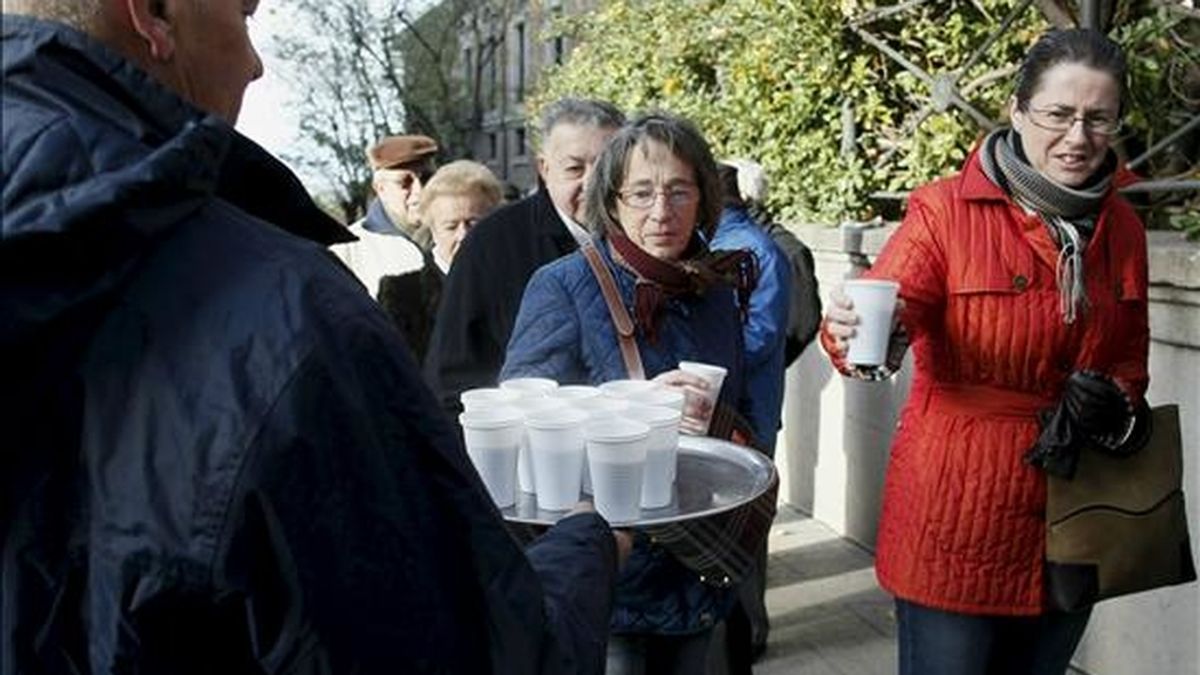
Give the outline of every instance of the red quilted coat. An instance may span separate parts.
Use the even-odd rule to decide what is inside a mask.
[[[896,596],[926,606],[969,614],[1032,615],[1043,611],[1045,475],[1022,461],[1038,434],[1036,411],[1055,404],[1068,374],[1085,368],[1111,375],[1133,400],[1140,400],[1148,381],[1147,261],[1144,228],[1128,203],[1113,192],[1106,198],[1084,261],[1089,309],[1071,326],[1062,321],[1054,275],[1059,251],[1039,217],[1028,215],[985,176],[975,153],[959,175],[924,186],[912,195],[905,219],[867,276],[899,280],[906,307],[902,320],[911,337],[916,369],[912,392],[902,412],[887,471],[877,554],[877,575],[882,586]]]

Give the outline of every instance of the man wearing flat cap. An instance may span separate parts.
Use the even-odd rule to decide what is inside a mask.
[[[373,297],[379,298],[381,282],[386,278],[417,272],[432,262],[427,253],[430,247],[428,236],[421,236],[417,214],[422,187],[435,170],[434,158],[439,148],[433,139],[420,135],[387,136],[367,150],[367,159],[373,171],[372,186],[377,196],[369,205],[366,217],[352,224],[348,229],[358,240],[331,248],[355,274]]]

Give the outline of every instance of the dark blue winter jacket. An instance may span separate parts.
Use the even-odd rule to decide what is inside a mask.
[[[739,206],[725,206],[710,245],[713,250],[735,250],[744,249],[752,251],[757,261],[757,282],[750,299],[748,320],[743,327],[746,354],[745,363],[749,405],[747,416],[753,427],[761,448],[773,457],[784,393],[784,362],[792,277],[790,265],[772,239],[744,208]]]
[[[549,377],[565,384],[595,384],[628,377],[613,323],[599,286],[582,252],[576,252],[538,269],[526,287],[500,379],[527,376]],[[619,633],[685,634],[706,630],[724,618],[732,605],[732,592],[707,585],[663,549],[639,537],[630,560],[619,577],[612,626]],[[721,400],[744,414],[748,410],[742,364],[742,336],[731,287],[714,287],[706,295],[669,299],[655,345],[638,335],[638,346],[647,378],[677,368],[680,361],[691,360],[722,365],[729,370],[721,390]],[[612,273],[631,316],[635,278],[629,270],[614,264],[606,244],[597,240],[597,247]]]
[[[224,123],[189,106],[114,53],[62,25],[3,16],[3,215],[0,248],[0,673],[600,673],[615,572],[615,548],[606,524],[595,514],[571,517],[523,553],[513,541],[392,324],[323,246],[347,234],[315,207],[291,172]]]

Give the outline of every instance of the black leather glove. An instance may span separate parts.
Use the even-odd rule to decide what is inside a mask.
[[[1073,477],[1081,448],[1086,441],[1125,436],[1134,411],[1124,394],[1109,377],[1092,371],[1076,371],[1068,377],[1059,405],[1040,412],[1041,432],[1034,446],[1024,457],[1027,462],[1055,476],[1068,479]]]
[[[1066,383],[1062,400],[1074,421],[1082,432],[1092,439],[1126,434],[1133,410],[1124,393],[1109,377],[1092,371],[1078,371],[1071,374]]]

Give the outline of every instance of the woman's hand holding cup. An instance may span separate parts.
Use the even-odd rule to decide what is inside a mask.
[[[701,434],[707,427],[707,420],[711,419],[712,405],[708,392],[711,386],[706,378],[678,369],[663,372],[652,379],[653,381],[680,391],[685,397],[680,428],[684,433]]]

